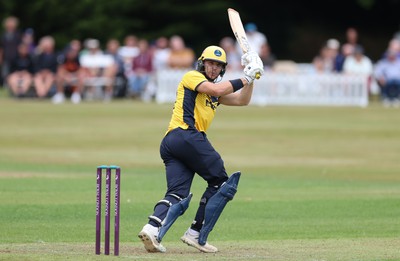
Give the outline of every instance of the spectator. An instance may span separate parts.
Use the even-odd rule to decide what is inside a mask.
[[[105,54],[110,55],[111,55],[114,60],[115,65],[116,63],[115,82],[114,80],[113,96],[118,97],[125,97],[126,95],[126,85],[127,79],[125,73],[125,66],[123,58],[119,53],[120,47],[120,43],[117,39],[113,38],[109,39],[106,45],[106,49]]]
[[[138,55],[139,51],[138,44],[138,40],[136,36],[134,35],[127,35],[124,39],[124,44],[120,47],[118,51],[121,56],[125,59],[130,59]]]
[[[321,58],[322,64],[323,64],[321,69],[325,72],[333,72],[334,70],[335,60],[338,54],[338,52],[340,45],[339,41],[333,38],[330,38],[320,50],[319,55],[318,55],[320,60]]]
[[[33,62],[31,57],[29,53],[29,47],[26,43],[22,43],[18,46],[18,50],[17,57],[11,61],[10,68],[10,73],[7,78],[8,82],[8,85],[13,96],[18,97],[25,97],[29,90],[32,85],[33,71]]]
[[[343,68],[343,72],[347,74],[361,74],[366,76],[369,77],[372,75],[373,71],[373,64],[370,58],[365,55],[364,52],[364,48],[360,45],[356,44],[353,53],[347,57],[344,63]]]
[[[117,39],[113,38],[112,38],[107,41],[105,53],[107,55],[111,55],[113,58],[117,66],[117,68],[116,72],[118,75],[123,74],[124,74],[124,62],[123,58],[118,51],[119,51],[120,47],[120,43]]]
[[[276,59],[275,55],[271,52],[271,49],[268,43],[266,41],[261,47],[260,54],[259,54],[262,61],[264,65],[264,69],[265,71],[272,70],[273,67],[275,63]]]
[[[373,71],[373,64],[370,58],[365,55],[364,52],[364,48],[360,45],[356,44],[353,53],[346,58],[343,67],[343,72],[346,74],[361,75],[366,77],[367,83],[367,88],[370,93],[371,91],[372,83],[373,77],[372,79]]]
[[[138,41],[137,37],[136,36],[131,34],[132,35],[127,35],[124,39],[123,46],[120,47],[118,51],[119,55],[123,58],[125,67],[125,72],[128,73],[131,71],[132,67],[132,59],[139,54]]]
[[[392,38],[389,42],[387,51],[385,52],[383,56],[386,57],[388,52],[392,52],[396,53],[398,58],[400,58],[400,38]]]
[[[138,43],[139,50],[139,54],[133,58],[132,65],[132,71],[128,78],[129,89],[128,93],[129,97],[136,98],[141,97],[150,79],[150,76],[153,70],[152,60],[153,60],[152,54],[150,50],[148,41],[142,38]]]
[[[267,40],[266,35],[258,31],[258,26],[254,23],[249,23],[244,26],[246,32],[249,44],[252,50],[260,54],[261,52],[262,45],[266,44]],[[237,50],[241,50],[239,45],[237,43]]]
[[[37,51],[34,56],[34,62],[35,66],[34,73],[34,84],[37,96],[40,98],[48,97],[51,93],[51,88],[52,88],[56,78],[56,74],[58,66],[57,55],[55,51],[55,42],[53,37],[49,36],[45,36],[40,39]]]
[[[348,27],[346,30],[346,43],[354,47],[355,49],[356,45],[363,47],[362,46],[359,42],[359,37],[358,30],[354,27]]]
[[[396,50],[387,49],[386,56],[380,59],[377,63],[374,72],[374,76],[377,82],[381,89],[382,98],[384,106],[388,106],[392,105],[397,107],[399,106],[400,90],[400,60],[397,56]]]
[[[221,39],[220,43],[220,47],[224,49],[226,53],[227,59],[227,69],[234,72],[243,70],[241,63],[241,58],[242,54],[241,49],[239,53],[235,42],[235,40],[231,37],[225,37]]]
[[[22,35],[22,42],[28,46],[29,54],[32,55],[34,54],[36,47],[34,35],[34,30],[31,28],[29,28],[25,30]]]
[[[76,39],[73,39],[68,42],[63,51],[64,54],[70,50],[71,49],[76,50],[78,53],[78,57],[80,56],[83,50],[82,49],[82,44],[80,40]]]
[[[21,34],[18,28],[19,24],[19,19],[13,16],[10,16],[5,18],[3,22],[4,32],[1,36],[0,43],[0,59],[1,71],[0,78],[1,81],[5,80],[10,71],[10,64],[12,60],[15,60],[18,50],[17,52],[18,47],[21,42]]]
[[[147,102],[152,100],[156,95],[158,83],[158,78],[157,72],[168,68],[169,64],[170,49],[169,46],[169,40],[166,36],[161,36],[156,39],[154,46],[152,44],[152,55],[153,59],[152,61],[153,67],[153,71],[151,75],[150,74],[150,79],[144,92],[142,96],[142,100]]]
[[[194,65],[195,58],[195,54],[193,50],[191,48],[187,47],[182,37],[177,35],[175,35],[170,38],[170,51],[169,62],[168,64],[170,68],[177,69],[192,68]]]
[[[154,71],[162,70],[168,68],[168,61],[170,54],[169,41],[167,37],[163,36],[157,38],[153,47],[153,65]]]
[[[88,39],[85,44],[86,50],[82,54],[79,61],[82,67],[83,72],[84,76],[84,86],[88,87],[86,94],[86,98],[89,100],[94,100],[96,88],[101,88],[105,85],[103,99],[107,102],[111,100],[113,96],[113,86],[117,69],[117,65],[114,61],[114,58],[110,55],[104,54],[100,47],[100,42],[96,39]]]
[[[318,55],[314,57],[312,61],[312,73],[320,74],[322,73],[326,73],[324,62],[324,59],[319,55]]]
[[[61,103],[65,101],[65,94],[68,89],[71,93],[71,102],[75,104],[80,103],[83,91],[83,75],[81,67],[79,61],[79,49],[70,47],[65,50],[63,55],[60,56],[59,61],[59,65],[57,71],[57,76],[56,80],[57,86],[57,93],[53,96],[52,101],[53,103],[57,104]]]
[[[354,46],[348,43],[346,43],[341,46],[340,51],[334,60],[334,71],[337,72],[342,72],[343,70],[343,66],[345,61],[348,56],[352,55],[354,50]]]

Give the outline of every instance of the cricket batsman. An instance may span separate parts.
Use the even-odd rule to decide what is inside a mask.
[[[177,218],[185,212],[189,205],[192,195],[190,191],[193,178],[196,173],[207,182],[207,187],[201,198],[199,206],[193,222],[181,238],[183,242],[203,252],[214,253],[219,250],[207,242],[207,238],[227,203],[235,196],[240,175],[240,171],[228,176],[221,156],[213,147],[207,137],[206,132],[212,121],[219,105],[238,106],[248,105],[251,99],[255,77],[264,73],[262,61],[255,52],[248,52],[242,56],[242,64],[244,68],[244,77],[225,81],[221,81],[227,66],[226,52],[218,46],[207,46],[197,60],[196,69],[188,72],[182,77],[177,89],[177,95],[168,129],[160,145],[160,154],[166,169],[167,190],[163,199],[156,203],[153,214],[148,217],[149,221],[138,234],[148,252],[166,252],[166,248],[161,243],[163,237]]]

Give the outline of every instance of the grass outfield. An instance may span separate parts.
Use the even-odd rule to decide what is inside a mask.
[[[215,254],[203,254],[181,243],[179,238],[191,223],[200,197],[206,184],[196,176],[192,190],[195,196],[186,214],[179,218],[164,239],[168,254],[147,254],[136,235],[147,220],[156,202],[163,197],[165,182],[163,165],[157,148],[169,121],[172,105],[145,104],[128,100],[105,104],[98,102],[75,105],[68,103],[56,106],[47,101],[17,101],[0,96],[0,260],[107,260],[111,258],[94,256],[96,165],[115,164],[122,166],[121,201],[121,247],[119,259],[136,260],[400,260],[400,110],[373,104],[366,108],[298,107],[220,107],[207,136],[222,155],[229,173],[239,170],[243,173],[235,199],[230,202],[209,237],[209,241],[221,250]]]

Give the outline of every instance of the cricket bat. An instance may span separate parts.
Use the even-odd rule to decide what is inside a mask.
[[[239,13],[235,10],[231,8],[228,8],[228,15],[231,27],[237,41],[243,53],[246,53],[250,51],[250,46],[243,26]],[[261,75],[259,73],[256,74],[256,79],[259,79]]]

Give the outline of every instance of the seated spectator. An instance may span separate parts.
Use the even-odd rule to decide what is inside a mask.
[[[244,28],[246,32],[249,44],[252,50],[256,51],[260,56],[261,52],[261,49],[264,44],[267,44],[267,39],[264,33],[260,32],[258,29],[257,25],[254,23],[247,23]],[[238,50],[240,49],[239,47]]]
[[[105,54],[110,55],[112,56],[116,65],[116,70],[114,86],[114,92],[113,96],[118,97],[125,97],[126,95],[126,84],[127,80],[125,74],[125,66],[123,58],[119,53],[120,46],[120,42],[116,39],[112,38],[113,39],[109,39],[106,45],[106,49]]]
[[[226,54],[227,64],[227,70],[232,71],[239,71],[243,70],[243,68],[241,64],[241,58],[242,54],[240,50],[240,53],[236,47],[236,41],[231,37],[223,37],[220,41],[220,47],[225,50]]]
[[[332,38],[327,41],[325,46],[323,49],[322,56],[324,60],[325,68],[326,71],[330,72],[334,72],[335,70],[334,65],[335,67],[335,59],[339,53],[340,46],[340,42],[336,39],[334,38]]]
[[[340,51],[334,60],[334,71],[337,72],[342,72],[343,70],[343,66],[345,61],[348,56],[352,55],[354,50],[354,46],[352,44],[346,43],[341,46]]]
[[[169,66],[170,68],[177,69],[192,68],[194,65],[195,58],[195,54],[193,50],[191,48],[187,47],[182,37],[177,35],[175,35],[170,38],[170,47]]]
[[[389,42],[387,50],[384,54],[383,56],[385,57],[388,52],[392,52],[397,53],[397,57],[400,58],[400,38],[392,38]]]
[[[29,46],[25,44],[19,44],[18,49],[17,57],[11,61],[10,68],[10,73],[7,79],[8,85],[13,96],[18,97],[25,97],[29,90],[32,85],[33,69],[33,62],[31,57],[29,54]]]
[[[80,50],[79,51],[79,53],[82,49],[82,44],[80,40],[78,39],[73,39],[69,42],[71,43],[69,44],[72,49]]]
[[[318,74],[322,73],[326,73],[324,65],[324,61],[322,57],[319,55],[318,55],[314,57],[312,61],[312,71],[310,72]]]
[[[153,67],[155,71],[162,70],[168,68],[168,61],[170,54],[169,41],[167,37],[163,36],[162,36],[158,38],[157,38],[155,42],[154,46],[152,46],[153,58]]]
[[[83,71],[84,77],[84,86],[89,88],[86,91],[86,98],[90,100],[94,99],[95,95],[96,88],[102,88],[104,85],[104,96],[103,94],[104,101],[110,101],[113,96],[113,86],[117,69],[117,65],[114,61],[114,59],[111,55],[105,54],[103,52],[100,48],[100,42],[96,39],[88,39],[85,44],[87,50],[81,54],[79,62],[80,62]]]
[[[372,84],[373,78],[372,79],[373,72],[373,64],[370,58],[365,55],[364,52],[364,48],[360,45],[356,44],[353,53],[346,58],[344,62],[343,69],[343,73],[347,74],[356,75],[360,75],[365,76],[367,83],[367,87],[369,94],[371,91]]]
[[[344,62],[343,68],[343,72],[347,74],[359,74],[367,76],[365,77],[369,77],[372,75],[373,71],[373,64],[370,58],[365,55],[363,47],[359,45],[355,45],[353,53],[346,58]]]
[[[80,40],[78,39],[71,39],[64,48],[63,53],[64,51],[64,54],[71,49],[76,50],[78,52],[78,56],[80,56],[82,51],[82,44]]]
[[[131,69],[132,65],[131,63],[133,58],[138,55],[139,51],[138,44],[138,40],[136,36],[132,34],[128,35],[124,38],[123,45],[119,48],[118,53],[122,58],[124,62],[124,67],[125,65],[124,72],[129,73]]]
[[[157,72],[167,69],[169,66],[168,62],[169,62],[170,51],[169,44],[169,39],[164,36],[159,36],[151,46],[151,50],[153,59],[152,61],[153,69],[151,76],[150,74],[150,79],[142,95],[142,101],[148,102],[155,98],[157,92],[158,84],[158,76]]]
[[[51,90],[55,82],[57,69],[58,67],[57,55],[55,51],[55,42],[53,37],[49,36],[45,36],[40,39],[38,47],[34,57],[34,62],[35,66],[34,73],[34,84],[37,96],[40,98],[48,97],[51,93]]]
[[[35,50],[36,50],[36,46],[35,42],[34,31],[32,28],[29,28],[25,30],[22,35],[22,42],[28,46],[29,54],[32,55],[33,55]]]
[[[67,92],[67,88],[71,93],[71,102],[75,104],[80,103],[83,91],[83,75],[81,67],[79,61],[79,49],[69,47],[65,50],[64,54],[60,56],[59,61],[59,65],[57,71],[57,76],[56,80],[57,88],[57,93],[53,96],[52,101],[53,103],[57,104],[61,103],[65,101],[65,93]]]
[[[340,45],[339,41],[333,38],[331,38],[323,45],[319,51],[319,53],[313,60],[314,66],[316,62],[318,65],[318,72],[325,72],[327,73],[334,72],[335,60],[338,54],[338,52]]]
[[[392,105],[397,107],[399,106],[400,90],[400,60],[397,56],[397,52],[394,50],[388,50],[384,58],[380,59],[376,64],[374,72],[374,76],[377,82],[380,87],[384,106],[388,106]]]
[[[123,45],[119,48],[118,52],[120,56],[127,60],[132,58],[139,54],[138,44],[138,40],[136,36],[134,35],[127,35],[124,40]]]
[[[128,95],[133,98],[137,98],[142,96],[142,94],[150,80],[150,76],[153,70],[152,59],[153,59],[151,50],[150,50],[148,41],[142,38],[138,43],[139,50],[139,54],[133,58],[132,63],[132,71],[130,75],[128,75],[128,80],[129,88]]]

